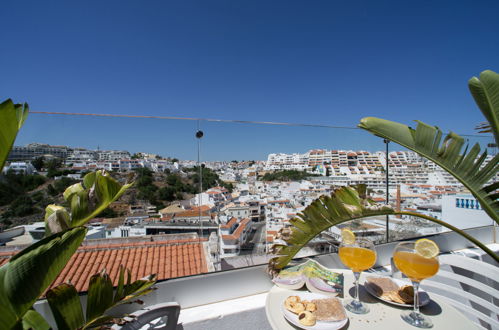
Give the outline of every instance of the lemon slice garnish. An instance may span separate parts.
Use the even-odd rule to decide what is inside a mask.
[[[415,242],[415,249],[417,254],[426,258],[432,258],[436,257],[440,253],[438,245],[434,242],[428,239],[420,239]]]
[[[355,243],[355,235],[351,230],[347,229],[342,229],[341,233],[342,241],[345,244],[351,244]]]

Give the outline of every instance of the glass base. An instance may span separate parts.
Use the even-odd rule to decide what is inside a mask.
[[[419,328],[432,328],[433,324],[430,319],[426,316],[420,313],[417,313],[413,311],[406,311],[401,313],[401,315],[402,319],[411,325],[412,325]]]
[[[349,311],[356,314],[366,314],[370,311],[368,306],[367,306],[361,302],[354,299],[350,299],[345,301],[345,303],[344,307]]]

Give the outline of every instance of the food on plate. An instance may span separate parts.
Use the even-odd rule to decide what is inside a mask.
[[[315,304],[309,301],[303,301],[303,303],[305,306],[305,310],[308,311],[313,312],[317,310],[315,309],[317,309]]]
[[[288,296],[284,302],[284,307],[289,311],[293,313],[298,317],[297,321],[304,326],[314,326],[318,320],[328,322],[341,321],[347,318],[344,308],[338,298],[327,298],[308,300],[303,300],[298,296]]]
[[[316,307],[315,315],[318,321],[339,321],[345,319],[346,315],[343,307],[341,302],[336,298],[327,298],[325,299],[318,299],[312,300]]]
[[[316,317],[312,312],[308,311],[304,311],[299,314],[298,319],[300,323],[301,324],[305,326],[312,326],[316,324]]]
[[[300,297],[296,296],[291,296],[286,299],[284,304],[285,304],[286,309],[296,314],[298,314],[304,311],[305,311],[305,306],[301,301]]]
[[[412,304],[414,300],[414,294],[412,285],[407,285],[400,287],[393,281],[389,278],[383,277],[368,277],[367,282],[369,286],[374,292],[380,298],[402,304]]]
[[[399,296],[398,292],[392,291],[391,292],[387,292],[382,294],[380,297],[383,299],[387,300],[401,304],[405,304],[406,302]]]
[[[285,307],[288,309],[292,307],[290,306],[301,301],[300,297],[296,296],[289,296],[285,301]]]
[[[397,284],[389,278],[385,277],[369,277],[368,276],[367,281],[370,286],[377,295],[381,297],[382,295],[390,292],[394,292],[398,291],[399,288]]]
[[[414,290],[413,286],[409,285],[405,285],[400,288],[397,293],[404,302],[405,303],[412,304],[414,301]]]

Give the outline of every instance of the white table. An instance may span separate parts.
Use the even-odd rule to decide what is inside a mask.
[[[361,301],[369,306],[370,310],[369,314],[359,315],[347,311],[349,321],[343,329],[379,329],[383,330],[394,329],[410,329],[414,330],[419,328],[411,326],[401,319],[400,313],[408,308],[402,308],[385,303],[373,297],[365,291],[362,285],[359,285]],[[419,310],[430,317],[434,325],[433,329],[449,329],[453,330],[466,329],[479,329],[472,321],[468,319],[453,307],[436,298],[431,297],[430,293],[431,302]],[[268,293],[265,307],[267,318],[273,329],[277,330],[294,329],[299,329],[287,321],[284,317],[281,310],[281,305],[288,296],[293,295],[298,291],[283,289],[274,285],[274,287]],[[334,272],[344,273],[344,296],[348,298],[354,294],[354,280],[352,271],[341,269],[334,269]],[[360,279],[359,283],[363,283],[365,279],[366,273],[362,273]],[[305,288],[301,290],[307,291]]]

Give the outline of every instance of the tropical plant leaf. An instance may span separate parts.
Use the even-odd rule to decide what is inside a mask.
[[[50,326],[43,317],[43,316],[33,309],[31,309],[27,311],[22,320],[22,325],[23,329],[42,330],[49,330]]]
[[[130,183],[122,185],[115,180],[106,171],[96,171],[86,175],[83,180],[83,190],[79,187],[76,188],[72,186],[69,187],[70,193],[66,194],[67,200],[70,204],[72,217],[71,222],[71,226],[79,226],[84,224],[104,210],[113,202],[119,198],[133,183]]]
[[[390,214],[394,214],[394,210],[390,206],[384,205],[377,205],[373,202],[367,199],[361,197],[365,192],[365,186],[360,185],[355,187],[343,187],[336,190],[329,196],[324,195],[314,201],[294,218],[290,220],[291,225],[291,232],[289,236],[284,239],[287,245],[273,245],[273,252],[279,256],[270,260],[269,265],[271,269],[280,269],[287,265],[303,246],[323,231],[333,226],[352,220],[365,217]]]
[[[8,329],[12,328],[15,324],[19,322],[19,320],[13,307],[7,296],[4,292],[5,284],[5,277],[8,267],[8,263],[0,267],[0,309],[1,313],[0,322],[0,329]]]
[[[64,207],[51,204],[53,205],[46,206],[45,223],[46,236],[56,233],[61,232],[69,228],[70,215]]]
[[[8,99],[0,104],[0,122],[2,126],[0,132],[0,170],[3,169],[6,160],[16,138],[18,131],[22,126],[28,115],[29,107],[27,103],[23,104],[14,104],[11,99]]]
[[[489,70],[486,70],[481,73],[479,78],[473,76],[468,82],[468,87],[478,106],[487,120],[489,125],[488,130],[494,134],[496,145],[499,145],[499,74]]]
[[[82,307],[80,302],[80,298],[77,291],[73,285],[67,283],[63,283],[49,290],[46,295],[47,300],[51,309],[58,328],[60,330],[68,329],[69,330],[81,328],[85,323]]]
[[[98,274],[93,275],[90,279],[88,293],[87,297],[86,320],[92,320],[104,314],[106,310],[110,308],[113,304],[113,286],[111,280],[105,270],[102,270],[102,272]]]
[[[110,176],[106,171],[98,171],[89,173],[83,178],[83,182],[72,185],[66,189],[63,195],[69,206],[69,212],[64,207],[56,205],[51,205],[47,206],[45,215],[46,235],[53,233],[58,232],[67,228],[72,228],[84,225],[91,219],[95,217],[123,194],[133,183],[129,183],[122,185]]]
[[[2,313],[0,320],[0,328],[10,328],[20,321],[36,300],[47,288],[55,279],[83,240],[85,236],[87,229],[83,227],[78,227],[66,231],[49,236],[31,245],[11,258],[5,265],[0,268],[0,305]]]
[[[108,329],[105,327],[104,326],[113,324],[116,319],[120,319],[121,318],[116,318],[112,316],[106,315],[102,315],[90,321],[85,324],[82,328],[83,329],[88,329],[104,327],[104,329]]]
[[[441,143],[442,132],[439,128],[417,121],[416,130],[399,123],[372,117],[362,118],[360,125],[358,126],[374,134],[390,140],[412,150],[440,166],[464,185],[477,199],[486,213],[499,224],[499,203],[493,193],[485,188],[488,181],[495,177],[499,168],[499,154],[494,157],[485,165],[487,154],[486,150],[480,155],[480,146],[476,143],[467,153],[468,147],[461,153],[464,143],[464,139],[455,133],[449,133]]]
[[[86,317],[84,319],[80,300],[75,288],[72,284],[62,284],[52,289],[47,292],[47,299],[59,329],[81,329],[94,328],[107,325],[113,322],[114,317],[106,314],[111,308],[123,303],[133,302],[132,300],[136,298],[152,291],[156,275],[149,275],[143,279],[131,282],[131,277],[130,270],[120,266],[119,282],[113,298],[113,286],[109,276],[104,269],[99,273],[94,275],[90,278],[87,299]],[[125,282],[126,273],[128,276]]]

